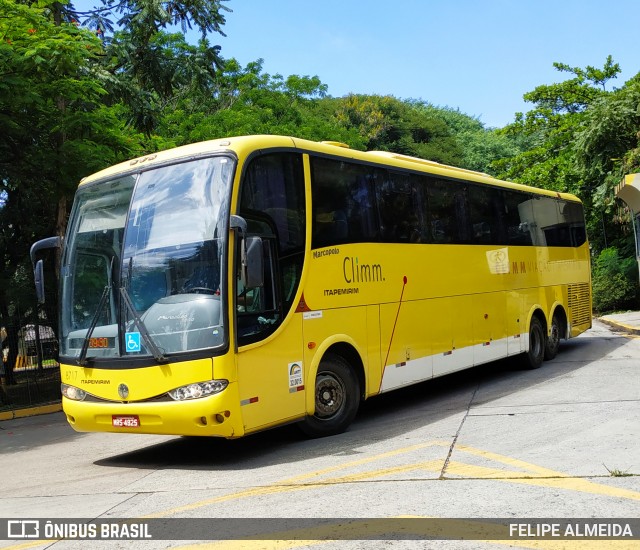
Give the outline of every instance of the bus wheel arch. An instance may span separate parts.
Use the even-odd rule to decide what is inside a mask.
[[[364,378],[364,371],[361,360],[356,350],[348,344],[344,343],[331,345],[322,356],[317,368],[313,388],[314,414],[306,416],[299,424],[300,429],[307,435],[311,437],[323,437],[344,432],[354,419],[363,396]]]
[[[539,368],[544,360],[545,350],[547,339],[547,333],[546,320],[541,310],[534,310],[529,321],[529,328],[528,349],[525,353],[525,366],[529,369],[535,369]]]
[[[551,360],[557,355],[559,348],[561,338],[566,338],[567,330],[567,319],[566,314],[562,306],[560,305],[556,307],[551,316],[551,323],[550,323],[545,345],[544,358],[546,360]]]

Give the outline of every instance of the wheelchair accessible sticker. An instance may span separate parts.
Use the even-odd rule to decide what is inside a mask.
[[[141,341],[139,332],[127,332],[125,334],[126,352],[128,353],[141,352]]]

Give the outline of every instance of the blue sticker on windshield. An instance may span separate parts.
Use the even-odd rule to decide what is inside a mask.
[[[125,334],[126,350],[128,353],[139,352],[141,351],[141,347],[140,334],[139,332],[127,332]]]

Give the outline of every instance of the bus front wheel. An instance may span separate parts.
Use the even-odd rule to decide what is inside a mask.
[[[316,377],[314,393],[315,397],[315,415],[306,417],[300,424],[301,430],[310,437],[323,437],[344,432],[355,417],[359,406],[359,383],[355,373],[344,359],[338,355],[328,354],[320,363]]]
[[[536,369],[540,367],[544,359],[546,340],[546,336],[541,321],[535,316],[531,319],[529,331],[529,349],[526,355],[526,366],[530,369]]]

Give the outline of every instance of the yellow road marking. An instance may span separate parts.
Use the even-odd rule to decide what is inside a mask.
[[[442,458],[319,479],[327,475],[432,447],[450,447],[450,442],[432,441],[390,451],[287,478],[271,485],[256,487],[207,499],[145,516],[139,519],[167,517],[222,502],[260,496],[312,489],[335,485],[358,482],[415,471],[441,472],[445,462]],[[455,459],[448,463],[445,477],[455,476],[541,486],[634,500],[640,500],[640,492],[617,488],[585,480],[507,456],[458,444],[455,449],[457,454],[480,457],[497,465],[491,466],[469,464]],[[354,539],[360,536],[365,539],[375,535],[367,521],[359,519],[345,526],[323,525],[302,532],[294,530],[282,533],[282,540],[258,540],[219,541],[180,547],[184,549],[223,548],[231,550],[248,549],[278,550],[325,544],[333,541],[324,539],[337,528],[346,530],[341,538]],[[602,548],[603,540],[498,540],[487,537],[479,542],[545,550],[558,548],[558,543],[562,542],[562,548],[568,550],[578,549],[593,550]],[[472,527],[475,541],[479,528],[488,529],[493,524],[467,520],[457,520],[461,522],[446,538],[456,539]],[[607,548],[618,550],[638,549],[640,545],[637,540],[606,540]],[[8,547],[12,550],[24,550],[48,544],[54,541],[34,541]],[[433,527],[426,526],[406,534],[427,538],[434,536]],[[394,530],[390,528],[381,530],[380,535]]]
[[[271,485],[252,488],[195,502],[190,504],[143,516],[145,518],[165,517],[227,501],[259,496],[319,488],[331,484],[341,484],[362,481],[406,472],[424,470],[439,473],[444,465],[444,460],[433,460],[380,469],[310,482],[305,482],[324,475],[430,447],[449,447],[450,443],[439,441],[432,441],[427,443],[410,446],[288,478]],[[464,463],[457,461],[449,461],[446,473],[467,478],[476,478],[562,489],[640,501],[640,492],[612,487],[578,478],[513,458],[463,445],[458,445],[455,450],[474,456],[478,456],[514,469],[508,470]]]
[[[521,477],[514,477],[512,472],[482,466],[462,464],[454,461],[449,463],[447,472],[466,477],[493,479],[515,483],[544,486],[575,491],[634,500],[640,500],[640,492],[613,487],[589,481],[579,477],[575,477],[516,459],[487,451],[477,449],[459,444],[456,450],[485,458],[523,470]]]
[[[325,480],[321,483],[315,483],[298,485],[303,481],[338,471],[358,466],[429,447],[437,445],[441,447],[440,442],[430,442],[422,444],[418,444],[402,448],[338,465],[308,473],[298,475],[280,481],[272,485],[247,489],[242,491],[208,499],[173,509],[144,516],[146,518],[164,517],[178,513],[225,501],[261,495],[278,493],[318,487],[330,483],[344,483],[356,480],[348,476],[331,480]],[[371,475],[365,477],[375,477],[377,470]],[[415,465],[407,469],[418,469]],[[406,471],[406,467],[399,467]]]
[[[59,541],[57,540],[41,540],[18,544],[7,547],[3,547],[2,550],[25,550],[30,548],[34,548],[40,546],[46,546]]]
[[[442,465],[442,461],[434,460],[421,463],[386,468],[322,480],[321,482],[314,482],[302,484],[293,484],[282,482],[276,485],[267,486],[254,488],[239,492],[212,498],[162,512],[143,516],[143,518],[151,518],[164,517],[206,506],[212,504],[254,496],[297,491],[324,487],[328,485],[336,485],[355,482],[382,477],[398,473],[417,470],[439,471]]]

